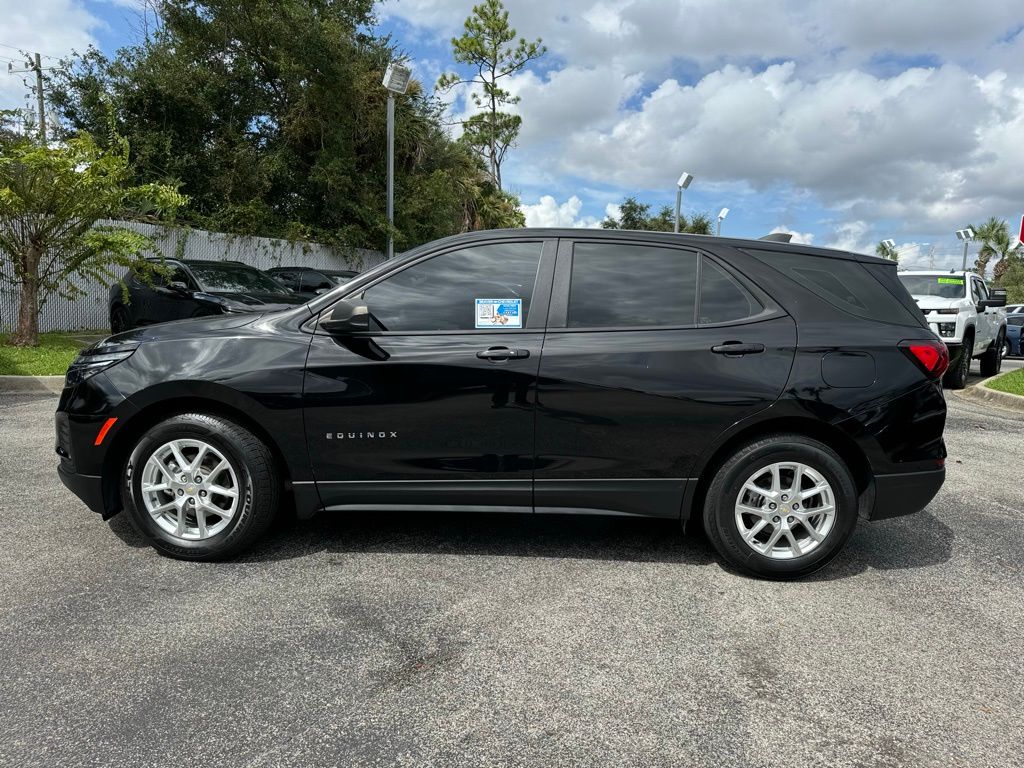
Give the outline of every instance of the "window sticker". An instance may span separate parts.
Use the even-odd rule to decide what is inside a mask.
[[[475,302],[476,311],[475,328],[522,328],[522,299],[515,298],[499,299],[478,299]]]
[[[965,285],[964,279],[952,278],[939,277],[937,280],[938,284],[961,285]]]

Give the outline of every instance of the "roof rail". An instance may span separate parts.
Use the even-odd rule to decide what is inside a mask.
[[[793,236],[791,233],[786,233],[778,232],[776,233],[770,233],[758,239],[762,241],[784,243],[790,243]]]

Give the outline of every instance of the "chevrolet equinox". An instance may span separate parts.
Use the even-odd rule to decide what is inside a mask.
[[[143,536],[165,555],[202,561],[228,557],[252,545],[286,502],[301,518],[322,511],[387,510],[594,514],[660,517],[704,527],[712,544],[732,568],[768,578],[797,578],[819,569],[839,553],[859,522],[915,513],[927,505],[943,484],[945,403],[940,383],[949,355],[897,277],[896,263],[856,254],[775,242],[636,232],[523,230],[471,233],[424,245],[298,307],[259,315],[233,314],[168,323],[117,334],[83,351],[70,367],[55,419],[60,479],[105,519],[124,510]]]

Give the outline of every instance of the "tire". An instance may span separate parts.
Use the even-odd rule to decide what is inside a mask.
[[[122,305],[118,304],[111,309],[110,320],[111,333],[116,334],[131,330],[132,327],[130,314],[126,308]]]
[[[964,335],[961,354],[957,361],[956,365],[948,371],[943,380],[943,384],[950,389],[959,390],[965,387],[969,375],[971,356],[974,340],[973,333]]]
[[[1004,358],[1007,357],[1012,356],[1012,347],[1011,343],[1009,339],[1004,339],[1003,350],[1003,354]]]
[[[840,457],[824,444],[802,435],[777,433],[741,446],[717,471],[707,491],[704,509],[704,524],[709,540],[727,564],[746,574],[768,579],[785,580],[802,578],[822,568],[837,556],[855,529],[858,515],[858,494],[849,470]],[[792,497],[795,465],[802,465],[803,481],[797,480],[806,496],[807,508],[798,511],[791,506],[795,499],[782,500],[781,492]],[[779,493],[772,502],[765,493],[749,492],[751,479],[759,489],[765,478],[772,479],[772,465],[779,465]],[[740,530],[741,523],[748,532],[758,529],[751,545]],[[827,510],[830,498],[833,513],[812,514],[814,509]],[[761,515],[749,515],[741,511],[757,507],[761,510]],[[828,490],[811,493],[812,488],[822,488],[820,480],[827,484]],[[817,531],[821,541],[812,540],[810,527]],[[778,515],[766,510],[773,502]],[[772,547],[773,536],[778,542]]]
[[[1001,370],[1005,344],[1004,337],[1006,332],[1001,329],[996,339],[980,358],[980,369],[983,376],[988,377],[997,375]]]
[[[227,418],[197,413],[188,413],[168,419],[146,432],[135,446],[122,473],[122,500],[133,526],[163,555],[186,560],[217,560],[229,558],[245,550],[264,534],[272,522],[279,503],[280,483],[272,452],[262,441],[245,428]],[[184,473],[179,459],[189,463]],[[207,448],[200,458],[201,445]],[[159,488],[172,482],[174,487]]]

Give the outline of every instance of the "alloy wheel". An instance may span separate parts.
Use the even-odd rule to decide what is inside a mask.
[[[192,439],[178,439],[164,444],[153,452],[144,465],[141,480],[141,493],[146,510],[160,528],[172,536],[191,541],[207,539],[220,533],[228,526],[238,509],[240,490],[238,475],[228,459],[216,448],[202,440]]]
[[[761,468],[750,475],[741,488],[735,504],[735,523],[743,541],[754,551],[769,558],[783,560],[804,556],[815,550],[826,540],[836,521],[836,498],[831,485],[822,474],[809,465],[798,462],[777,462]]]

